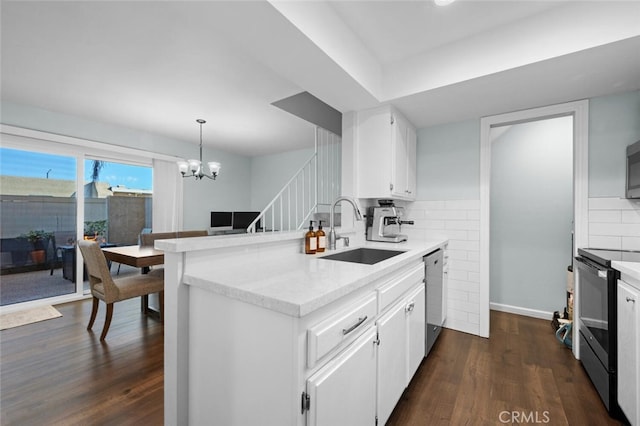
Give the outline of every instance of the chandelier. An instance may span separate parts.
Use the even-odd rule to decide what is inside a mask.
[[[180,172],[183,178],[190,177],[195,177],[197,181],[205,177],[215,180],[220,171],[221,163],[212,161],[207,163],[210,173],[206,175],[203,171],[202,154],[202,125],[207,122],[202,119],[197,119],[196,121],[200,126],[200,155],[199,160],[191,159],[186,161],[182,160],[178,161],[177,164]]]

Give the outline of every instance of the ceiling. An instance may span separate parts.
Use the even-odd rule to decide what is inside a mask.
[[[26,105],[197,144],[199,135],[196,118],[206,119],[203,144],[243,155],[262,155],[313,146],[313,125],[270,104],[305,90],[343,113],[389,103],[399,108],[416,127],[422,127],[619,92],[640,89],[640,1],[508,1],[460,0],[446,7],[437,7],[430,1],[143,1],[133,2],[69,1],[1,1],[1,100]]]

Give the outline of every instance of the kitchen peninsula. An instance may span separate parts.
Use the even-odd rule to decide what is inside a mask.
[[[351,245],[403,251],[398,255],[372,265],[321,259],[332,252],[315,255],[302,254],[302,234],[294,232],[193,238],[157,241],[155,247],[165,252],[165,424],[267,424],[289,425],[326,424],[334,416],[369,417],[374,424],[381,399],[392,410],[398,398],[379,395],[377,383],[389,383],[384,389],[405,388],[424,355],[424,255],[447,246],[445,240],[404,242],[399,244],[360,242]],[[379,339],[377,321],[401,327],[402,332],[394,332],[384,348]],[[332,404],[349,401],[348,414],[336,412]],[[381,369],[378,364],[384,359],[393,361],[392,368]],[[387,346],[398,339],[400,343],[391,349]],[[351,241],[359,240],[354,231]]]

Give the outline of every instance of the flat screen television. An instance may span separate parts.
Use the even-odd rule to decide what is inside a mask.
[[[233,221],[233,212],[225,212],[211,211],[211,227],[221,229],[232,229]]]
[[[256,218],[260,213],[255,211],[254,212],[248,211],[244,212],[240,211],[234,211],[233,214],[233,229],[246,229]],[[260,222],[257,222],[256,229],[260,229]]]
[[[640,199],[640,141],[628,146],[626,154],[626,198],[633,199]]]

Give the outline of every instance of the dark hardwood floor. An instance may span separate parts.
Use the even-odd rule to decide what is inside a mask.
[[[609,417],[604,406],[581,365],[573,356],[570,350],[558,342],[548,321],[494,311],[491,311],[491,323],[490,340],[450,330],[444,330],[429,356],[423,363],[395,409],[388,424],[401,426],[434,425],[490,425],[513,424],[586,425],[619,425],[620,423]]]
[[[92,333],[85,330],[92,304],[87,300],[56,306],[64,317],[0,332],[0,425],[161,425],[163,421],[163,337],[161,324],[140,314],[138,299],[116,304],[111,328],[104,345],[98,341],[105,309],[102,305]],[[578,361],[555,338],[549,322],[497,312],[491,312],[491,340],[445,329],[428,359],[424,361],[391,417],[388,425],[489,425],[512,424],[593,425],[620,424],[610,418]]]
[[[104,344],[99,339],[106,309],[104,302],[100,304],[98,315],[92,333],[86,330],[91,308],[91,300],[87,300],[54,306],[62,313],[63,317],[16,328],[0,331],[0,425],[161,425],[163,421],[163,326],[158,321],[140,314],[140,302],[137,298],[115,303],[112,323]]]

